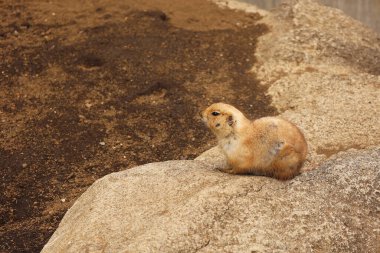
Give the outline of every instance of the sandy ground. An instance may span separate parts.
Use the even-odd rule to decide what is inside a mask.
[[[214,4],[201,0],[185,1],[72,1],[7,1],[0,1],[0,117],[1,121],[0,144],[0,252],[39,252],[56,228],[63,215],[77,197],[97,179],[107,174],[145,163],[175,159],[192,159],[213,145],[213,138],[198,119],[198,112],[212,102],[221,101],[234,104],[245,112],[251,118],[277,114],[276,110],[272,108],[264,86],[258,84],[253,74],[247,74],[255,62],[254,54],[257,38],[268,31],[267,26],[255,24],[261,17],[257,14],[247,14],[217,8]]]

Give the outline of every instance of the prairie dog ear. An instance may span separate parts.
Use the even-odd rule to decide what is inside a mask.
[[[228,116],[227,122],[229,126],[232,126],[234,124],[234,120],[232,115]]]

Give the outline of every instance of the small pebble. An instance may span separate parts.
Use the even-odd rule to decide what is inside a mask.
[[[70,173],[67,177],[67,179],[71,179],[75,177],[75,174],[74,173]]]
[[[63,198],[62,200],[61,198],[61,202],[65,202],[67,200]]]
[[[85,101],[85,105],[87,108],[91,108],[92,107],[92,103],[88,100]]]
[[[99,142],[100,145],[104,146],[105,144],[105,142]]]

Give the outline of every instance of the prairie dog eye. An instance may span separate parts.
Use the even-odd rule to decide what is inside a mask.
[[[215,111],[211,113],[213,116],[217,116],[221,114],[219,113],[221,112]]]

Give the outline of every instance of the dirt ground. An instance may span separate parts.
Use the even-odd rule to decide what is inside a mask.
[[[73,1],[26,1],[0,0],[0,117],[1,121],[0,144],[0,252],[39,252],[57,227],[65,212],[80,194],[97,179],[109,173],[122,170],[146,163],[175,159],[192,159],[215,144],[214,139],[198,118],[198,111],[213,102],[220,101],[234,104],[245,112],[250,118],[276,114],[265,91],[248,71],[255,62],[254,53],[257,38],[268,31],[268,27],[256,24],[259,15],[218,9],[214,4],[201,0],[167,1],[163,0],[147,1]]]

